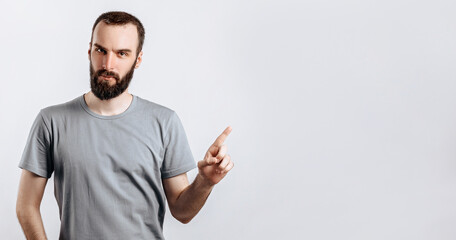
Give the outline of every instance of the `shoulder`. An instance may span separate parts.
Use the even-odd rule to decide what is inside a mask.
[[[177,116],[176,112],[174,110],[154,102],[144,99],[140,97],[136,96],[137,98],[137,107],[136,105],[137,110],[151,115],[158,119],[163,121],[167,121]]]
[[[39,114],[46,120],[49,120],[57,117],[66,116],[76,111],[76,110],[80,110],[80,101],[82,97],[83,96],[79,96],[75,98],[66,102],[49,106],[41,109]]]

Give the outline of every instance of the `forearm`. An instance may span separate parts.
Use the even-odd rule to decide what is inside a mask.
[[[19,210],[17,210],[17,216],[26,237],[26,239],[31,240],[43,240],[47,239],[46,236],[41,216],[39,209],[32,207],[24,207]]]
[[[185,188],[179,196],[174,204],[172,213],[174,217],[183,223],[188,223],[201,209],[205,203],[209,195],[212,190],[214,185],[210,184],[206,181],[203,178],[200,174],[198,174],[192,184]]]

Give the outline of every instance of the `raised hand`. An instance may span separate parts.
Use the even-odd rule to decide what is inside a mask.
[[[205,155],[204,159],[198,162],[199,173],[203,178],[206,181],[211,185],[214,185],[221,181],[226,175],[234,166],[234,164],[231,160],[231,156],[227,154],[227,146],[223,144],[225,140],[231,132],[232,128],[228,126],[209,148]]]

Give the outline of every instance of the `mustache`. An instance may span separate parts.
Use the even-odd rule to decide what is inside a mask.
[[[116,81],[119,81],[120,80],[120,76],[116,73],[111,71],[109,71],[105,69],[101,69],[96,72],[96,76],[97,78],[101,76],[112,77],[116,79]]]

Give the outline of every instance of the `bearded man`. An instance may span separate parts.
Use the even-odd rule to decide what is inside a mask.
[[[187,223],[199,212],[213,188],[234,166],[223,143],[232,129],[228,126],[209,148],[203,159],[196,164],[193,158],[182,123],[176,113],[172,110],[129,93],[127,88],[133,77],[134,70],[140,66],[143,54],[142,50],[145,33],[143,25],[136,17],[124,12],[108,12],[100,15],[93,25],[91,41],[89,45],[88,56],[90,63],[90,91],[67,102],[41,109],[32,126],[19,166],[22,170],[16,208],[17,216],[27,239],[46,239],[40,211],[40,206],[47,181],[54,172],[55,197],[58,204],[61,223],[60,230],[60,239],[165,239],[162,232],[166,205],[168,203],[172,216],[183,223]],[[188,180],[187,172],[198,165],[198,173],[191,185]]]

